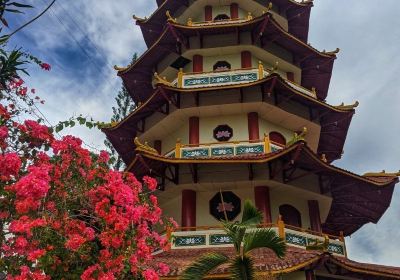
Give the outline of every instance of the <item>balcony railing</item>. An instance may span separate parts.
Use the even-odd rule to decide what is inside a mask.
[[[171,82],[167,81],[165,77],[163,78],[156,73],[154,75],[156,84],[163,84],[174,87],[188,89],[192,89],[221,86],[229,86],[250,83],[263,79],[276,72],[277,66],[271,69],[265,69],[261,61],[260,60],[258,68],[251,68],[220,71],[215,71],[195,73],[184,73],[182,68],[179,70],[177,78]],[[310,90],[294,82],[284,78],[284,79],[290,87],[297,91],[310,96],[316,98],[316,92],[314,87]]]
[[[251,141],[248,140],[244,141],[218,142],[202,144],[197,144],[193,145],[189,144],[182,144],[178,139],[175,149],[167,153],[165,156],[175,158],[184,158],[188,159],[193,158],[208,158],[212,157],[235,156],[249,155],[260,154],[265,154],[282,150],[285,146],[278,143],[272,142],[266,134],[263,140]]]
[[[287,245],[305,249],[318,250],[326,251],[339,256],[347,256],[346,248],[344,236],[340,236],[326,235],[322,233],[289,226],[284,224],[282,220],[275,224],[264,224],[257,227],[270,228],[282,238],[284,239]],[[222,229],[222,227],[217,226],[215,227],[197,227],[179,228],[172,232],[167,232],[167,235],[172,239],[171,249],[205,248],[231,247],[233,244],[231,238]]]

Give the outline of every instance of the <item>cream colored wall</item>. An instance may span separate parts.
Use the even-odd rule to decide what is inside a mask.
[[[261,138],[264,134],[264,133],[268,134],[273,131],[275,131],[281,133],[285,138],[287,142],[291,140],[293,138],[294,132],[284,128],[284,127],[278,125],[270,122],[264,119],[260,118],[259,119],[259,133]]]
[[[174,218],[180,225],[181,219],[181,206],[182,202],[181,189],[196,189],[196,222],[197,226],[212,226],[219,225],[219,223],[209,212],[209,202],[214,195],[218,193],[220,189],[223,191],[231,191],[241,198],[243,211],[243,202],[248,198],[253,204],[255,203],[254,192],[254,188],[250,182],[246,186],[231,188],[221,184],[216,184],[212,187],[207,187],[203,188],[197,187],[190,187],[174,186],[180,190],[176,190],[176,195],[160,199],[160,205],[162,208],[165,215]],[[279,187],[281,188],[271,187],[270,189],[271,217],[273,222],[277,221],[279,214],[279,206],[285,204],[289,204],[296,208],[301,213],[302,228],[309,228],[310,224],[308,206],[308,200],[314,199],[316,198],[304,192],[298,191],[293,191],[293,187]],[[235,219],[237,220],[241,220],[241,214]]]
[[[200,143],[207,143],[214,142],[218,141],[213,137],[213,130],[219,125],[228,124],[233,130],[233,136],[230,141],[239,141],[248,140],[248,131],[247,114],[240,114],[238,115],[219,116],[211,117],[206,117],[200,118]]]
[[[182,143],[184,143],[188,144],[189,142],[189,121],[186,121],[188,122],[182,124],[178,129],[163,137],[162,138],[162,154],[164,154],[170,151],[175,147],[177,139],[180,139]]]

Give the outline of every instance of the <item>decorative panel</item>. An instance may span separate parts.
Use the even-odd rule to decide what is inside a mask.
[[[174,241],[176,247],[196,246],[205,245],[206,245],[206,235],[198,235],[194,236],[175,236]]]

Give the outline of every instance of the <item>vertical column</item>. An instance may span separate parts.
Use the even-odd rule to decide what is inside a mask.
[[[192,190],[182,190],[182,205],[181,226],[184,227],[196,227],[196,192]]]
[[[239,7],[237,3],[232,3],[230,6],[231,19],[235,20],[238,19],[239,19]]]
[[[189,144],[195,145],[199,144],[199,117],[190,117],[189,120]]]
[[[154,149],[157,150],[157,151],[160,155],[162,151],[162,141],[160,140],[155,140],[154,143]]]
[[[203,56],[199,55],[194,55],[193,58],[193,72],[198,73],[203,72]]]
[[[294,82],[294,73],[292,72],[286,72],[287,78],[288,80]]]
[[[315,278],[314,271],[312,270],[305,270],[305,272],[306,280],[314,280]]]
[[[207,6],[206,5],[204,9],[205,15],[205,20],[206,22],[211,21],[213,20],[212,13],[212,6],[208,5]]]
[[[263,223],[268,224],[272,223],[271,214],[270,199],[269,188],[266,186],[258,186],[254,188],[255,202],[255,204],[259,211],[263,212]]]
[[[320,213],[319,204],[317,200],[309,200],[308,203],[309,211],[310,223],[311,231],[322,232],[321,222]]]
[[[252,66],[252,59],[251,52],[247,51],[243,51],[242,53],[241,51],[241,67],[244,68],[251,68]]]
[[[256,112],[252,112],[248,113],[248,124],[249,140],[251,141],[255,141],[259,140],[259,122],[258,113]]]

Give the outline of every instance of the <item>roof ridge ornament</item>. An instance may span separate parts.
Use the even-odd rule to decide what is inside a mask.
[[[359,106],[359,101],[355,101],[355,103],[349,105],[345,105],[343,101],[340,105],[334,106],[335,108],[343,110],[352,110]]]
[[[263,14],[268,13],[271,9],[272,11],[273,6],[272,2],[269,2],[266,8],[267,8],[267,10],[263,10],[262,12]]]
[[[326,235],[324,235],[324,241],[321,241],[317,239],[315,239],[315,242],[307,246],[306,245],[306,250],[316,250],[326,252],[328,252],[329,242],[330,241],[328,236]]]
[[[385,169],[384,171],[383,169],[382,172],[372,172],[366,173],[362,176],[365,177],[400,177],[400,171],[393,173],[386,173]]]
[[[147,20],[147,17],[142,18],[135,15],[132,16],[134,20],[141,22],[143,22]]]
[[[136,146],[136,151],[140,151],[155,155],[158,155],[158,151],[152,147],[146,142],[144,144],[140,142],[139,138],[137,137],[134,138],[134,143]]]
[[[115,70],[121,72],[119,71],[124,71],[128,69],[130,65],[126,66],[127,67],[122,67],[115,65],[114,64],[114,68]]]
[[[340,52],[340,48],[337,48],[333,51],[329,51],[323,50],[323,53],[326,54],[331,55],[335,55],[339,53]]]
[[[177,23],[178,23],[176,18],[173,18],[171,15],[169,10],[166,11],[167,20],[168,22]]]
[[[288,147],[291,146],[296,143],[300,141],[306,141],[305,139],[306,133],[307,135],[308,129],[305,127],[303,127],[303,129],[301,133],[299,133],[295,132],[292,139],[288,142],[286,146]]]
[[[165,78],[167,77],[160,77],[156,71],[154,74],[155,82],[156,84],[160,84],[168,86],[174,86]]]

